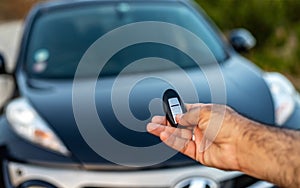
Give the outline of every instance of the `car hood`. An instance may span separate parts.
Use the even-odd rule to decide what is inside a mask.
[[[173,80],[168,81],[185,88],[186,82],[179,77],[178,71],[172,71],[150,72],[132,75],[125,75],[120,79],[139,80],[132,85],[119,84],[117,90],[113,90],[113,85],[116,81],[116,77],[107,77],[99,79],[95,88],[95,106],[99,117],[108,134],[112,136],[113,140],[123,144],[123,145],[138,148],[145,148],[161,143],[158,138],[146,132],[146,125],[150,120],[152,115],[163,115],[161,101],[162,95],[165,90],[172,87],[169,83],[161,79],[162,75]],[[40,115],[58,135],[76,159],[80,161],[87,168],[98,168],[117,166],[115,161],[109,159],[106,154],[101,155],[101,151],[106,151],[115,150],[113,144],[101,139],[100,132],[98,138],[96,137],[97,133],[93,133],[94,140],[99,147],[96,150],[92,149],[91,144],[79,130],[85,129],[78,126],[75,120],[72,99],[72,92],[73,82],[68,80],[34,80],[32,79],[27,82],[26,87],[21,88],[23,95],[26,96]],[[274,124],[274,116],[272,99],[259,69],[240,57],[235,57],[220,65],[221,70],[224,79],[226,100],[225,102],[240,113],[254,120],[269,124]],[[200,70],[191,68],[184,70],[192,81],[199,96],[199,101],[197,101],[192,97],[185,97],[184,101],[189,103],[200,102],[211,102],[210,84],[206,81],[205,76]],[[161,146],[159,153],[153,152],[150,156],[142,157],[132,154],[125,154],[128,156],[123,163],[135,165],[151,164],[152,156],[154,161],[155,156],[168,152],[173,151],[166,146]],[[161,165],[171,165],[185,163],[194,163],[190,159],[180,154],[176,154],[158,164]],[[118,119],[118,113],[122,115],[122,111],[113,108],[113,106],[118,108],[118,104],[114,104],[113,100],[117,100],[120,103],[128,101],[131,117],[129,119],[122,120]],[[83,88],[90,84],[91,80],[87,79],[79,81]],[[91,119],[84,119],[86,128],[96,123]],[[89,109],[82,107],[79,112],[89,114]],[[80,99],[83,104],[87,100],[85,95],[82,95]],[[135,119],[136,124],[129,124],[131,118]],[[142,74],[148,79],[139,79]],[[124,151],[117,154],[121,156],[125,155]]]

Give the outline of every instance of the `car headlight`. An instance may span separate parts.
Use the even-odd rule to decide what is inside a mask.
[[[6,110],[6,116],[10,124],[15,132],[22,137],[32,142],[40,145],[51,150],[58,152],[64,155],[69,155],[69,152],[62,142],[55,134],[47,125],[47,124],[38,114],[25,98],[20,98],[14,100],[7,105]]]
[[[275,119],[275,123],[279,126],[283,125],[286,122],[293,112],[295,108],[296,103],[300,104],[299,93],[297,92],[292,84],[286,77],[279,73],[273,72],[269,72],[264,74],[264,78],[270,89],[274,103]]]

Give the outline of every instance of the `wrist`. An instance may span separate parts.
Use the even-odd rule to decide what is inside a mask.
[[[266,171],[268,167],[265,165],[266,161],[270,160],[268,156],[265,152],[261,150],[260,145],[262,139],[267,136],[265,132],[266,127],[258,123],[244,117],[240,116],[241,120],[239,127],[239,134],[237,142],[237,158],[239,166],[239,171],[243,172],[247,174],[255,177],[259,177],[261,176],[260,172]]]
[[[255,134],[256,130],[255,130],[258,125],[254,122],[238,114],[237,113],[238,118],[234,118],[236,119],[235,124],[235,128],[237,129],[236,142],[236,157],[238,166],[238,170],[242,172],[247,173],[251,171],[252,165],[252,163],[249,156],[254,154],[253,152],[254,146],[251,137]]]

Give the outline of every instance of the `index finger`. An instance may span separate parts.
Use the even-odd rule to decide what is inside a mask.
[[[166,125],[166,123],[167,121],[165,116],[153,116],[153,118],[151,120],[152,124],[153,123],[159,124]]]
[[[151,121],[152,123],[164,125],[168,126],[172,126],[171,125],[167,120],[166,116],[154,116]]]

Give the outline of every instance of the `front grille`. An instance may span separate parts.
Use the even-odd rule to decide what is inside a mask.
[[[239,176],[235,178],[228,180],[224,181],[220,183],[221,187],[222,188],[241,188],[248,187],[260,181],[262,181],[258,179],[247,175],[242,175],[240,176]]]
[[[89,186],[85,187],[81,187],[84,188],[136,188],[131,186],[129,187],[125,187],[127,186],[123,187],[123,186],[117,187],[113,186],[115,187],[105,186],[106,187],[100,186],[102,187],[96,186]],[[138,186],[140,187],[135,187],[138,188],[155,188],[153,187],[142,187]],[[157,188],[169,188],[167,187],[154,187]]]

